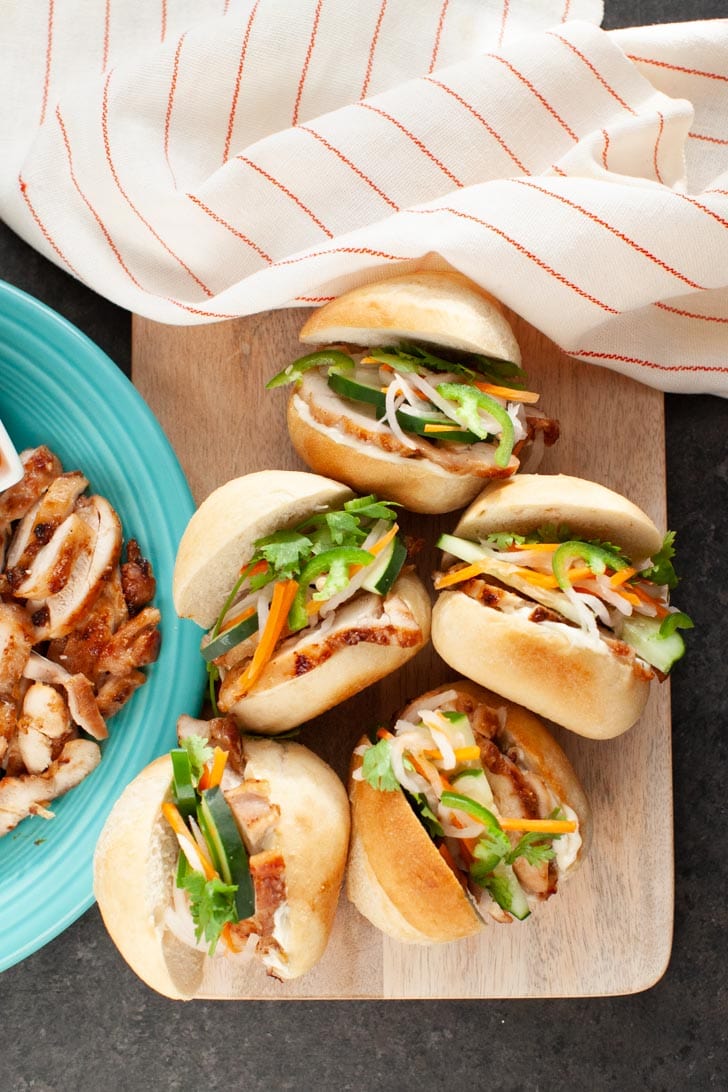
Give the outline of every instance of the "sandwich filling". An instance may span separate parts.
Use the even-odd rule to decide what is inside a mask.
[[[181,745],[171,752],[173,775],[169,799],[162,804],[163,816],[178,840],[179,852],[173,899],[165,917],[165,924],[182,942],[214,955],[219,946],[226,956],[247,959],[257,952],[272,967],[285,961],[279,926],[285,917],[286,903],[285,860],[276,845],[276,829],[281,809],[271,801],[269,783],[246,776],[246,762],[238,729],[234,722],[224,717],[205,722],[182,716],[177,727]]]
[[[533,469],[544,447],[558,440],[558,423],[543,416],[532,408],[540,395],[524,389],[524,372],[517,364],[481,355],[438,350],[438,355],[420,345],[404,342],[395,347],[373,348],[355,356],[336,348],[305,355],[272,378],[267,385],[269,389],[293,383],[304,414],[322,428],[337,428],[350,436],[406,458],[426,458],[453,472],[472,473],[485,477],[506,477],[517,470],[524,447],[530,444]]]
[[[527,759],[509,731],[507,708],[493,708],[456,689],[446,689],[410,704],[391,731],[379,729],[376,742],[356,749],[362,760],[352,776],[379,791],[403,791],[446,864],[451,868],[467,893],[474,898],[478,910],[501,922],[527,918],[536,902],[549,898],[557,889],[559,879],[575,862],[582,843],[577,814],[558,798]]]
[[[202,640],[202,654],[207,662],[213,710],[229,710],[257,684],[265,670],[279,681],[304,674],[331,656],[339,648],[363,642],[412,646],[422,640],[421,628],[404,601],[398,596],[396,582],[407,560],[407,548],[398,533],[395,508],[372,495],[348,500],[341,509],[314,512],[292,528],[277,531],[256,541],[252,558],[244,565],[212,629]],[[220,677],[222,682],[218,696],[215,685]]]
[[[436,590],[454,588],[499,611],[526,615],[529,621],[547,627],[568,628],[570,638],[599,649],[606,642],[614,653],[636,660],[637,667],[651,677],[655,672],[664,677],[686,650],[679,629],[693,627],[689,617],[669,604],[669,593],[679,582],[673,566],[675,532],[667,532],[661,550],[653,557],[631,561],[620,547],[610,543],[576,540],[566,526],[547,525],[525,536],[509,532],[492,534],[480,542],[444,534],[436,544],[456,561],[445,571],[434,574]]]

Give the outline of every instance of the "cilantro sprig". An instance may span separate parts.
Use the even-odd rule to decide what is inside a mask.
[[[238,921],[235,900],[238,885],[226,883],[218,877],[208,880],[201,873],[188,868],[177,880],[177,885],[188,893],[190,912],[195,928],[195,938],[198,942],[203,936],[208,944],[208,955],[213,955],[225,924]]]

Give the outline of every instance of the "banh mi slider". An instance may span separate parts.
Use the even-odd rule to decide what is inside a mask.
[[[304,462],[316,472],[337,477],[362,493],[375,492],[420,513],[442,513],[463,507],[479,493],[488,479],[512,476],[525,458],[528,469],[536,469],[544,447],[558,439],[558,425],[533,407],[539,395],[526,390],[520,348],[498,302],[462,275],[453,272],[421,272],[404,274],[356,288],[313,312],[300,333],[302,343],[326,346],[293,362],[267,383],[268,388],[293,384],[288,406],[288,427],[293,445]]]
[[[564,752],[534,715],[463,679],[440,687],[409,703],[389,730],[380,729],[375,742],[364,737],[354,754],[350,778],[352,831],[347,881],[348,896],[365,917],[396,940],[426,944],[452,941],[476,934],[487,920],[505,923],[523,919],[557,891],[585,858],[592,833],[589,803]]]
[[[443,570],[434,576],[438,596],[433,611],[433,644],[442,658],[455,670],[584,737],[611,738],[630,728],[642,715],[653,677],[664,678],[685,650],[679,629],[693,626],[689,617],[669,605],[669,593],[678,581],[672,564],[674,533],[663,534],[640,508],[614,491],[594,482],[563,475],[521,475],[508,481],[489,485],[464,513],[452,534],[441,535],[437,545],[444,551]]]
[[[324,952],[331,929],[346,860],[349,830],[349,810],[345,789],[333,771],[317,756],[297,743],[242,736],[229,717],[200,722],[183,716],[178,723],[179,747],[147,766],[125,789],[113,807],[97,843],[94,861],[94,891],[106,928],[126,962],[145,983],[168,998],[187,999],[197,995],[208,972],[223,975],[230,996],[246,996],[253,966],[262,964],[268,974],[283,981],[299,977],[311,969]]]
[[[356,498],[349,488],[333,480],[305,472],[271,470],[236,478],[212,492],[193,515],[180,541],[173,577],[173,598],[178,615],[191,618],[208,631],[202,639],[202,654],[207,662],[213,711],[232,715],[241,727],[260,733],[279,734],[300,725],[394,671],[419,651],[430,638],[430,600],[426,589],[407,563],[407,548],[398,533],[395,508],[371,495]]]

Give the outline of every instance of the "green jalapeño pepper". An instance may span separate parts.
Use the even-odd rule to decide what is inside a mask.
[[[627,560],[615,552],[604,547],[580,541],[569,541],[561,544],[554,553],[552,561],[552,569],[561,590],[568,590],[572,587],[568,577],[568,572],[571,562],[579,560],[585,562],[592,572],[598,575],[603,574],[608,568],[615,572],[629,566]]]
[[[444,806],[454,808],[471,815],[486,828],[475,849],[475,855],[478,861],[478,868],[484,874],[493,870],[511,849],[510,841],[494,814],[480,803],[463,794],[450,791],[443,791],[440,801]]]
[[[344,588],[349,580],[349,570],[352,565],[363,566],[370,564],[374,559],[374,555],[365,550],[354,547],[339,547],[324,551],[314,557],[306,564],[299,578],[299,587],[288,615],[288,626],[291,632],[295,632],[305,627],[309,621],[306,605],[309,586],[320,576],[326,574],[326,581],[321,591],[314,593],[314,599],[325,600]]]
[[[514,428],[513,421],[503,406],[492,397],[474,387],[452,383],[444,383],[437,386],[437,392],[446,399],[457,403],[460,409],[452,414],[464,427],[482,439],[488,437],[488,429],[484,426],[479,413],[480,409],[486,412],[501,426],[501,435],[495,455],[495,464],[504,469],[509,463],[514,444]]]
[[[190,757],[186,749],[182,748],[175,748],[170,751],[173,775],[172,790],[174,801],[180,813],[185,820],[196,815],[198,803],[197,796],[192,777],[192,771]]]
[[[265,385],[268,390],[283,386],[300,380],[305,372],[313,368],[324,367],[338,371],[351,371],[354,367],[354,361],[351,356],[339,350],[332,349],[317,351],[306,355],[293,362],[270,379]]]

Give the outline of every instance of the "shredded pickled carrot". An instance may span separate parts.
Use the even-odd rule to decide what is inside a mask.
[[[240,693],[245,694],[255,685],[272,656],[281,633],[286,623],[290,609],[298,589],[298,583],[294,580],[287,580],[276,583],[266,624],[252,658],[240,679]]]
[[[213,758],[212,765],[206,764],[204,767],[198,783],[198,789],[202,791],[211,788],[215,787],[220,784],[228,757],[228,752],[216,746],[213,753]]]
[[[476,745],[474,746],[466,746],[459,748],[454,748],[454,754],[457,762],[464,762],[475,761],[480,758],[480,748]],[[436,749],[426,750],[422,752],[425,757],[436,761],[442,759],[442,755],[440,751]]]
[[[191,835],[177,807],[169,801],[165,801],[162,805],[162,811],[167,821],[176,835],[180,846],[185,841],[194,854],[200,861],[203,866],[203,872],[206,880],[215,879],[218,875],[211,862]]]
[[[534,819],[518,818],[499,818],[499,824],[503,830],[518,831],[533,831],[548,834],[574,833],[577,828],[577,823],[571,820]]]
[[[459,569],[451,571],[438,578],[435,582],[435,588],[438,590],[471,578],[482,573],[489,562],[489,558],[476,562]]]
[[[530,404],[537,403],[540,397],[539,393],[514,389],[500,386],[483,381],[475,381],[474,386],[485,393],[510,400]]]
[[[630,566],[617,571],[609,578],[611,586],[618,587],[636,575],[636,570]]]

